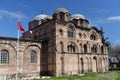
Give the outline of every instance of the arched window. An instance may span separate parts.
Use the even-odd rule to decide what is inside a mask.
[[[0,52],[0,64],[8,64],[9,61],[8,58],[9,60],[8,56],[9,58],[8,54],[9,56],[8,51],[4,50],[3,50],[1,51]]]
[[[64,21],[64,14],[62,13],[60,13],[60,20],[63,21]]]
[[[96,36],[92,34],[90,37],[90,40],[96,40]]]
[[[97,45],[95,45],[94,48],[94,52],[97,53]]]
[[[63,42],[60,42],[60,44],[61,52],[65,51],[63,50],[64,48]]]
[[[80,52],[83,53],[83,50],[82,43],[80,43]]]
[[[91,52],[93,53],[97,53],[97,45],[94,44],[91,48]]]
[[[85,44],[84,47],[84,53],[87,53],[87,44]]]
[[[63,30],[61,29],[60,28],[59,32],[62,37],[63,35]]]
[[[83,26],[83,21],[84,20],[80,19],[80,24],[82,28]]]
[[[31,51],[30,56],[30,63],[36,63],[37,61],[37,53],[35,51]]]
[[[86,34],[83,34],[84,39],[86,39]]]
[[[97,38],[96,32],[92,31],[92,34],[90,36],[90,40],[96,40]]]
[[[69,54],[70,53],[72,53],[76,52],[75,46],[71,44],[67,46]]]
[[[73,38],[74,34],[73,35],[73,30],[70,26],[68,29],[68,37]]]
[[[80,32],[79,34],[79,38],[82,38],[82,34]]]

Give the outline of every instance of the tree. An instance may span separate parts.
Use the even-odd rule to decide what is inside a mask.
[[[120,64],[120,45],[119,44],[117,45],[112,45],[110,46],[109,57],[116,57]]]

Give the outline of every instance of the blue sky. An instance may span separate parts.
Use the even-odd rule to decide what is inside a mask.
[[[36,15],[39,15],[43,10],[43,13],[48,15],[52,15],[57,8],[65,8],[72,14],[81,14],[83,15],[89,20],[90,24],[88,25],[92,26],[92,25],[96,26],[99,30],[101,27],[102,26],[105,33],[105,37],[109,37],[109,41],[114,44],[114,43],[116,44],[120,43],[120,4],[120,0],[1,0],[0,3],[0,36],[11,37],[17,37],[17,26],[18,18],[19,18],[22,24],[22,25],[27,32],[28,28],[28,24],[30,20],[31,21]]]

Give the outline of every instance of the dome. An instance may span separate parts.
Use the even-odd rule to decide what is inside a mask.
[[[53,17],[52,16],[48,16],[43,19],[53,19]]]
[[[47,18],[45,17],[49,17],[47,16],[49,15],[41,14],[36,16],[32,19],[35,20],[41,20]]]
[[[71,16],[73,20],[74,19],[85,19],[85,17],[83,15],[79,14],[75,14]]]
[[[69,14],[69,11],[67,9],[63,8],[58,8],[55,12],[55,13],[64,12],[64,13],[68,12]]]

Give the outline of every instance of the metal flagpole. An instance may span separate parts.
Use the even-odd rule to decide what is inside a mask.
[[[17,47],[16,60],[16,80],[18,80],[18,63],[19,65],[18,60],[19,48],[19,31],[18,29],[18,34],[17,43]]]

